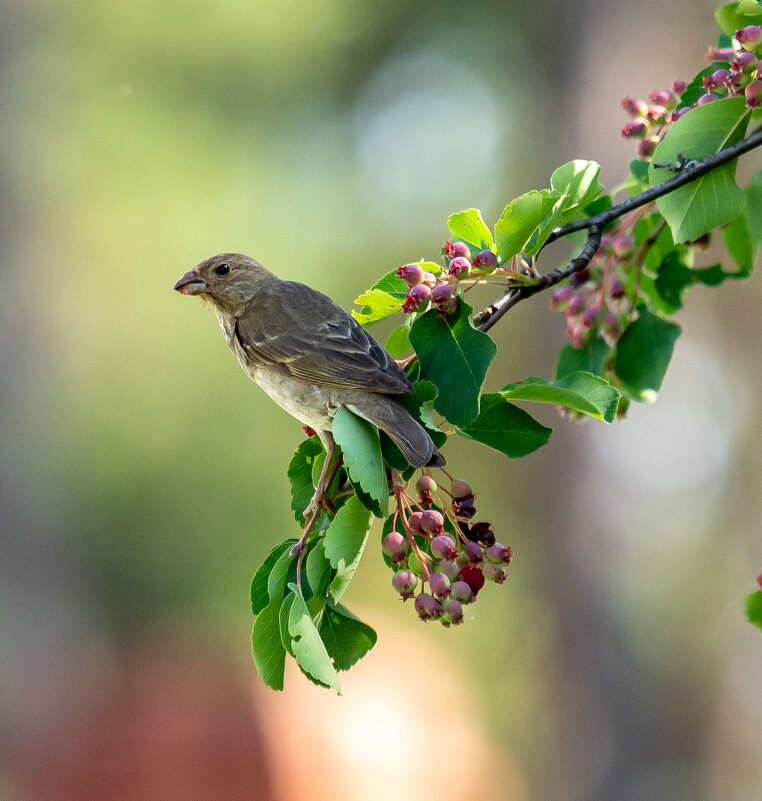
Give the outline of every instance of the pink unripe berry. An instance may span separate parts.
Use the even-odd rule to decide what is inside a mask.
[[[736,40],[740,43],[745,50],[753,50],[757,49],[762,38],[762,28],[758,25],[750,25],[736,31],[735,36]]]
[[[453,496],[457,498],[464,498],[469,496],[473,497],[473,494],[471,486],[468,482],[462,479],[453,479],[451,483],[451,487],[450,489]]]
[[[648,107],[647,117],[649,121],[658,124],[663,124],[667,119],[669,112],[665,106],[657,105],[653,105]]]
[[[638,117],[629,121],[622,126],[621,132],[623,137],[628,139],[633,138],[642,138],[649,132],[649,121],[644,117]]]
[[[455,599],[449,599],[444,605],[442,621],[454,625],[462,624],[464,616],[461,603]]]
[[[730,73],[727,69],[721,68],[710,75],[704,77],[703,82],[705,88],[708,93],[711,89],[725,86],[730,77]],[[753,55],[751,59],[755,60]]]
[[[418,615],[421,620],[437,619],[441,618],[443,611],[442,605],[430,595],[426,593],[420,593],[416,598],[414,604],[415,609]]]
[[[748,84],[745,90],[746,105],[751,108],[755,108],[760,106],[760,91],[762,88],[762,82],[759,80],[755,80]]]
[[[615,277],[611,282],[609,288],[609,294],[611,298],[615,299],[619,299],[625,295],[625,287],[621,280]]]
[[[431,553],[435,560],[446,560],[450,561],[456,559],[458,554],[455,542],[449,535],[441,534],[432,539],[430,545]]]
[[[450,261],[449,268],[449,274],[453,276],[466,276],[469,274],[471,267],[470,261],[464,257],[455,257]]]
[[[490,250],[482,250],[476,254],[473,259],[473,264],[474,268],[485,269],[491,269],[497,266],[497,258],[494,252]]]
[[[424,284],[420,284],[411,287],[407,297],[410,300],[414,302],[418,305],[429,299],[431,292],[430,288]]]
[[[402,278],[409,287],[415,286],[423,282],[423,278],[424,272],[422,268],[419,264],[412,263],[399,267],[395,274],[399,277]]]
[[[712,93],[706,93],[698,98],[694,105],[696,107],[705,105],[718,99],[719,99],[717,95]]]
[[[567,309],[567,315],[574,316],[582,312],[585,307],[585,298],[580,294],[575,294],[569,302]]]
[[[472,593],[476,596],[483,586],[485,582],[485,578],[480,568],[468,565],[461,568],[460,573],[460,580],[466,583],[471,589]]]
[[[647,111],[647,104],[642,100],[629,97],[625,97],[622,101],[621,105],[625,112],[632,117],[644,117]]]
[[[660,106],[667,106],[674,101],[672,93],[666,90],[655,90],[650,93],[649,98],[653,104]]]
[[[423,512],[414,512],[409,515],[408,521],[408,527],[415,533],[421,534],[425,532],[422,526],[422,520]]]
[[[626,258],[633,254],[635,247],[635,242],[632,236],[625,234],[615,237],[613,248],[614,255],[621,259]]]
[[[574,290],[567,284],[564,284],[553,292],[550,297],[550,304],[551,310],[557,310],[562,305],[568,302],[574,294]]]
[[[652,137],[647,137],[639,141],[637,147],[637,153],[640,159],[649,159],[659,144],[659,137],[651,136]]]
[[[392,577],[392,585],[397,592],[401,595],[403,600],[406,600],[413,595],[418,582],[416,575],[411,570],[400,570]]]
[[[440,572],[432,572],[430,575],[429,581],[431,592],[437,599],[442,600],[449,597],[451,591],[450,580],[447,576]]]
[[[395,531],[391,531],[384,539],[382,545],[382,550],[386,555],[390,557],[393,563],[397,564],[401,562],[407,557],[408,545],[404,535]]]
[[[735,50],[731,47],[720,48],[712,46],[708,50],[706,55],[709,61],[728,62],[732,61],[735,55]]]
[[[756,70],[757,64],[757,56],[750,52],[744,50],[737,54],[731,65],[733,70],[740,72]]]
[[[423,274],[423,281],[430,289],[434,287],[437,281],[436,277],[432,272],[425,271]]]
[[[682,94],[685,90],[687,86],[686,81],[682,80],[674,80],[672,90],[678,96]]]
[[[504,583],[508,575],[506,570],[501,566],[491,563],[485,563],[483,567],[483,574],[485,579],[500,584]]]
[[[462,603],[469,603],[473,599],[474,595],[469,584],[461,580],[452,582],[451,587],[451,598],[459,601]]]
[[[690,111],[692,107],[685,107],[675,111],[673,111],[671,118],[671,122],[675,122]]]
[[[438,572],[442,573],[447,576],[450,581],[454,581],[458,578],[460,567],[455,560],[442,560],[438,562],[437,567]]]
[[[595,304],[584,311],[580,318],[580,321],[582,325],[588,328],[592,327],[596,321],[599,311],[599,306]]]
[[[470,249],[465,243],[460,241],[454,242],[447,241],[444,246],[443,250],[444,254],[449,260],[457,257],[470,257]]]
[[[429,533],[440,534],[444,531],[444,519],[441,513],[435,510],[427,510],[422,513],[421,520],[421,525],[424,531]]]
[[[513,550],[508,546],[503,545],[499,543],[496,543],[486,550],[485,554],[487,559],[491,562],[499,564],[502,563],[506,565],[510,564],[513,557]]]
[[[484,560],[484,551],[481,546],[477,543],[470,541],[465,544],[465,552],[471,565],[480,565]]]
[[[432,477],[423,474],[416,482],[416,488],[419,493],[423,493],[425,492],[432,493],[436,492],[438,488],[436,483]]]

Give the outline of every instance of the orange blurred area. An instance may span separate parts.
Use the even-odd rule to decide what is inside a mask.
[[[555,430],[548,446],[520,461],[454,436],[445,451],[452,472],[475,486],[478,513],[516,553],[507,583],[486,588],[459,628],[422,624],[392,590],[375,527],[345,603],[379,631],[378,645],[342,679],[343,696],[318,689],[290,666],[283,694],[264,689],[251,661],[249,581],[272,546],[296,534],[286,468],[303,431],[248,380],[227,351],[213,316],[171,288],[182,273],[214,252],[247,252],[284,278],[305,281],[347,307],[382,274],[417,258],[439,259],[449,213],[477,206],[491,225],[514,196],[547,185],[554,168],[574,158],[596,159],[608,189],[624,181],[635,146],[620,137],[622,96],[642,97],[697,73],[716,38],[712,3],[495,3],[485,0],[360,4],[334,0],[238,3],[9,1],[0,8],[0,258],[0,801],[257,801],[462,798],[507,801],[759,801],[762,639],[743,617],[743,601],[762,565],[762,451],[757,447],[762,376],[759,278],[689,290],[673,362],[655,405],[635,405],[623,423],[575,425],[547,407],[532,413]],[[488,392],[529,376],[552,377],[565,323],[541,295],[514,308],[492,331],[499,350],[487,379]],[[557,243],[543,252],[538,268],[549,272],[568,257],[568,245]],[[757,151],[739,161],[740,183],[762,166]],[[697,266],[727,258],[719,236]],[[477,307],[495,299],[479,287],[468,295]],[[372,329],[382,343],[391,327]]]

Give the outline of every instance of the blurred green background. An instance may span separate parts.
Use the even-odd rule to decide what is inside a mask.
[[[558,427],[548,448],[515,463],[465,440],[448,445],[448,463],[477,487],[479,512],[517,552],[511,580],[483,596],[464,627],[448,631],[419,625],[410,609],[397,604],[379,554],[370,546],[347,603],[379,628],[380,644],[346,680],[343,698],[329,697],[292,672],[283,696],[262,690],[249,656],[248,584],[255,567],[274,544],[295,533],[284,469],[303,432],[247,379],[228,353],[212,315],[171,291],[175,280],[200,260],[220,251],[248,252],[283,277],[307,282],[345,305],[391,267],[440,252],[449,212],[476,205],[490,222],[520,192],[545,186],[554,167],[574,157],[597,159],[609,188],[624,178],[634,147],[619,138],[620,100],[694,75],[716,36],[711,3],[657,3],[449,2],[365,3],[342,0],[205,3],[11,2],[0,8],[1,220],[0,415],[0,797],[6,801],[269,799],[312,798],[419,798],[442,792],[488,799],[591,801],[757,799],[762,796],[760,637],[743,619],[742,604],[762,560],[758,397],[761,385],[759,283],[693,290],[679,320],[685,329],[659,400],[612,427],[570,424],[545,409],[542,421]],[[493,388],[529,375],[551,376],[564,324],[540,298],[519,307],[494,330],[500,349],[488,381]],[[740,164],[741,177],[762,166],[758,153]]]

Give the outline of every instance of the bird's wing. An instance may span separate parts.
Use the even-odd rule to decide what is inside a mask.
[[[396,394],[414,391],[409,381],[401,369],[391,357],[348,313],[326,296],[300,283],[276,279],[263,284],[236,323],[236,336],[247,357],[257,366],[286,374],[302,380],[329,387],[367,389],[378,393]]]

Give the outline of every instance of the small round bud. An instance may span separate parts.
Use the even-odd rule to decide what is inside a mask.
[[[455,257],[450,261],[449,268],[449,274],[453,276],[464,277],[469,274],[471,267],[470,261],[464,257]]]
[[[416,488],[419,493],[427,492],[432,493],[436,492],[438,488],[436,483],[432,477],[423,474],[416,482]]]
[[[477,543],[470,541],[465,544],[465,552],[471,565],[475,566],[481,564],[484,560],[484,549]]]
[[[401,266],[397,269],[396,274],[398,277],[402,278],[409,287],[415,286],[423,282],[423,268],[418,264],[413,263]]]
[[[760,90],[762,90],[762,82],[759,80],[754,80],[746,86],[745,92],[746,104],[749,108],[756,108],[760,106]]]
[[[694,105],[695,107],[702,106],[719,99],[717,95],[712,93],[706,93],[698,98]]]
[[[480,568],[468,565],[461,568],[460,573],[460,580],[466,583],[471,589],[474,596],[476,596],[483,586],[485,582],[485,578]]]
[[[632,117],[645,117],[647,110],[647,105],[645,101],[628,97],[626,97],[622,100],[621,105],[625,112]]]
[[[464,498],[469,496],[474,497],[471,486],[468,482],[462,479],[453,479],[451,483],[450,492],[457,498]]]
[[[470,248],[463,242],[453,242],[447,241],[443,248],[443,253],[449,260],[457,257],[463,257],[470,258]]]
[[[684,92],[687,87],[687,82],[683,80],[675,80],[673,83],[672,90],[675,95],[680,95]]]
[[[450,561],[456,559],[458,552],[453,538],[446,534],[442,534],[435,537],[431,540],[430,547],[431,554],[437,561],[446,560]]]
[[[644,117],[638,117],[629,121],[622,126],[621,132],[623,137],[628,139],[635,138],[641,138],[647,135],[650,126],[648,120]]]
[[[437,599],[442,600],[450,596],[451,589],[450,580],[447,576],[440,572],[432,572],[430,575],[429,581],[431,592]]]
[[[382,551],[391,558],[393,564],[397,564],[403,561],[407,557],[408,547],[407,541],[403,534],[392,530],[384,539],[382,545]]]
[[[659,106],[669,106],[674,100],[673,94],[667,90],[655,90],[650,93],[649,98],[652,103]]]
[[[618,278],[614,278],[611,282],[609,286],[609,294],[612,299],[620,299],[625,296],[625,287],[622,281]]]
[[[397,592],[402,596],[403,601],[411,598],[418,583],[418,578],[411,570],[399,570],[392,578],[392,585]]]
[[[749,25],[735,32],[735,38],[744,49],[751,51],[758,49],[762,41],[762,28],[758,25]]]
[[[451,582],[456,580],[458,578],[460,567],[455,560],[443,560],[438,562],[437,568],[438,572],[446,575]]]
[[[421,534],[424,533],[424,529],[422,527],[421,520],[423,513],[421,512],[414,512],[409,515],[408,521],[408,528],[415,533]]]
[[[620,235],[615,238],[613,246],[614,255],[620,259],[624,259],[632,255],[635,250],[635,241],[631,235]]]
[[[639,158],[644,159],[650,158],[655,150],[659,143],[659,138],[654,136],[647,137],[639,141],[637,147],[637,154]]]
[[[482,250],[476,254],[473,259],[473,268],[489,270],[497,266],[497,257],[493,251],[489,250]]]
[[[504,567],[489,562],[484,564],[483,569],[483,574],[485,579],[500,584],[504,583],[507,578],[507,572]]]
[[[421,525],[424,531],[429,533],[440,534],[444,531],[444,519],[441,513],[435,510],[427,510],[422,513],[421,520]]]
[[[444,605],[442,621],[454,625],[458,625],[463,623],[463,611],[461,603],[458,600],[450,599]]]
[[[451,598],[459,601],[462,603],[470,603],[474,596],[474,595],[469,584],[461,580],[452,582],[451,587]]]
[[[508,546],[503,545],[499,543],[495,543],[485,551],[485,555],[488,561],[493,563],[509,565],[513,557],[513,550]]]
[[[440,619],[443,613],[443,608],[441,604],[429,594],[425,593],[420,593],[416,598],[414,604],[415,609],[418,615],[421,620]]]

